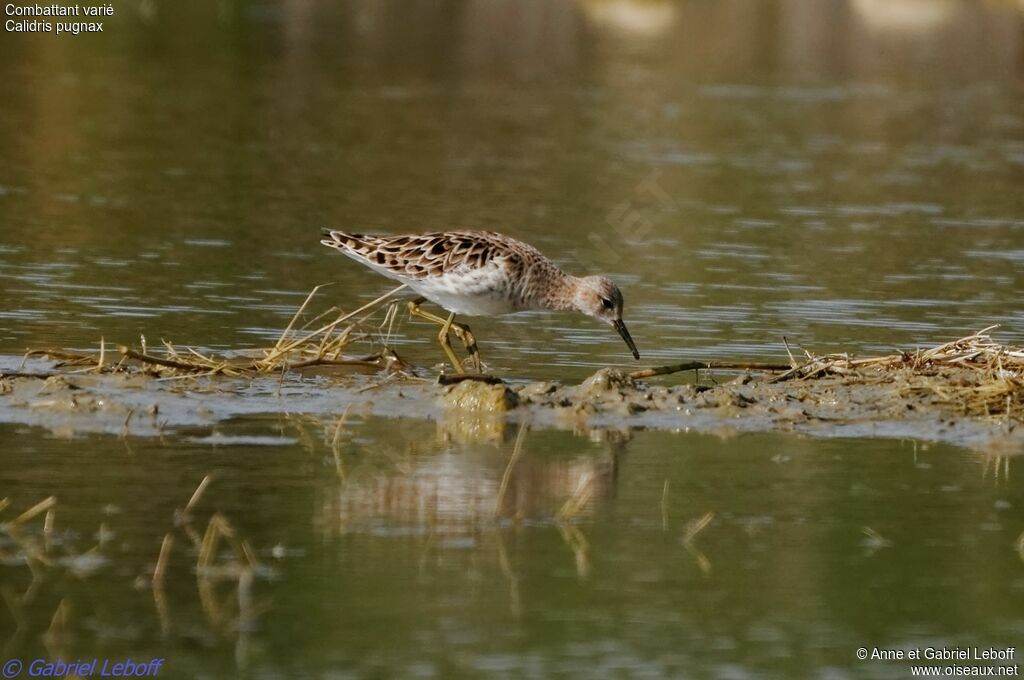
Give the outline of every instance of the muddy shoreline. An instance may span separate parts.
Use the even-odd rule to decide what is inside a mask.
[[[108,373],[62,370],[52,361],[34,360],[17,368],[22,377],[11,376],[20,357],[5,357],[0,366],[0,422],[47,428],[54,436],[71,437],[89,433],[104,433],[126,437],[172,436],[217,431],[226,421],[247,416],[302,415],[335,420],[345,413],[434,420],[447,431],[460,438],[500,436],[511,423],[578,431],[648,429],[697,431],[724,434],[764,431],[786,431],[821,437],[883,437],[910,438],[1015,452],[1024,449],[1024,431],[1014,410],[996,414],[977,413],[949,395],[949,389],[963,395],[985,387],[979,371],[950,367],[924,372],[912,369],[880,371],[868,369],[807,379],[780,381],[777,374],[754,371],[703,371],[700,385],[685,382],[690,376],[674,375],[637,379],[612,369],[603,369],[576,386],[550,382],[509,383],[468,380],[449,385],[420,380],[383,380],[373,373],[336,376],[300,371],[281,376],[222,377],[210,376],[171,380],[144,373]]]

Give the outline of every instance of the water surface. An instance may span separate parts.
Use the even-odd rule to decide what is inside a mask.
[[[17,510],[58,489],[51,567],[26,565],[4,558],[0,573],[6,592],[25,599],[22,627],[0,618],[6,656],[165,656],[169,677],[553,677],[908,677],[907,664],[856,661],[857,647],[1014,646],[1021,637],[1024,573],[1015,542],[1023,521],[1021,482],[995,458],[947,447],[873,440],[811,440],[778,435],[718,436],[671,433],[527,432],[503,488],[516,430],[492,440],[457,440],[431,423],[352,418],[332,448],[335,422],[284,418],[242,419],[218,428],[217,438],[125,441],[110,437],[83,437],[74,448],[3,425],[2,434],[17,443],[6,450],[0,485],[17,490]],[[213,513],[220,513],[257,554],[259,565],[245,587],[226,569],[196,572],[197,551],[175,518],[205,474],[216,476],[190,514],[200,536]],[[159,607],[149,586],[149,576],[167,532],[175,537]],[[62,635],[53,638],[51,620],[62,601],[70,613]],[[222,542],[217,565],[235,564],[231,550]],[[702,519],[709,522],[691,540],[686,535]],[[41,517],[25,530],[37,536]]]
[[[795,348],[865,353],[936,344],[999,322],[1002,342],[1024,342],[1024,86],[1024,16],[1014,2],[803,0],[689,2],[569,1],[202,2],[120,2],[102,37],[3,36],[0,52],[0,348],[8,366],[28,347],[96,348],[104,341],[236,349],[272,343],[312,286],[332,281],[321,304],[354,307],[387,291],[389,283],[316,244],[320,226],[387,232],[467,227],[499,230],[532,242],[573,272],[608,272],[625,290],[627,320],[645,361],[780,359],[785,336]],[[26,566],[17,546],[0,534],[1,625],[1,656],[162,656],[168,677],[907,677],[905,665],[857,662],[860,646],[1014,645],[1022,632],[1021,487],[1003,453],[892,441],[672,432],[528,432],[502,491],[516,432],[470,437],[427,422],[368,418],[353,411],[347,425],[273,414],[177,429],[152,440],[0,425],[0,498],[12,499],[0,522],[53,494],[58,498],[46,564]],[[493,370],[515,378],[578,381],[600,367],[633,363],[616,335],[586,318],[531,314],[472,323]],[[191,517],[200,537],[217,511],[253,549],[259,565],[241,572],[226,541],[197,572],[197,549],[175,514],[208,472],[217,476]],[[422,366],[441,360],[430,328],[402,319],[392,339],[402,356]],[[167,532],[175,537],[161,598],[149,579]],[[39,538],[42,515],[25,529]]]
[[[624,285],[628,318],[645,359],[780,356],[782,335],[820,350],[872,351],[933,343],[1001,321],[1009,338],[1020,340],[1024,156],[1021,14],[1010,4],[898,3],[847,2],[687,3],[595,2],[528,3],[468,2],[446,11],[440,3],[226,3],[219,12],[199,2],[123,7],[102,39],[47,40],[45,36],[8,36],[0,69],[5,105],[0,115],[0,276],[4,289],[0,349],[17,352],[27,345],[96,346],[101,336],[132,342],[140,333],[208,347],[256,346],[275,336],[308,289],[335,280],[331,301],[348,305],[378,296],[389,284],[316,244],[319,226],[393,232],[465,226],[500,230],[534,243],[574,272],[608,272]],[[586,319],[533,314],[476,323],[495,366],[546,378],[580,377],[593,367],[630,360],[615,335]],[[433,360],[430,333],[408,322],[401,328],[404,351],[416,360]]]

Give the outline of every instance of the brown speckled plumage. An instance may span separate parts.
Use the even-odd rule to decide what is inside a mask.
[[[402,282],[423,297],[456,314],[490,316],[532,309],[575,310],[613,325],[626,341],[634,355],[638,355],[622,320],[622,295],[613,282],[602,276],[577,277],[566,273],[531,245],[496,232],[461,230],[388,236],[364,234],[324,229],[322,244],[333,248],[384,275]]]
[[[467,230],[384,236],[325,230],[323,243],[395,279],[405,281],[415,290],[419,289],[414,283],[431,279],[439,281],[453,274],[457,276],[473,271],[493,271],[485,287],[508,296],[514,311],[538,308],[562,310],[571,308],[571,288],[563,285],[570,277],[531,245],[495,232]],[[427,291],[422,292],[427,298],[431,297]]]

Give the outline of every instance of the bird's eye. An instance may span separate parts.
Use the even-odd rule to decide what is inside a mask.
[[[601,300],[602,306],[606,309],[610,310],[614,307],[614,303],[611,300],[603,298]]]

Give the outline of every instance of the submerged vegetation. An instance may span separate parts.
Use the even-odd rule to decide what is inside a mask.
[[[184,507],[176,509],[163,540],[152,545],[155,561],[144,565],[134,577],[133,590],[150,592],[162,636],[193,634],[199,627],[205,636],[235,639],[240,662],[244,661],[246,635],[253,630],[259,616],[270,608],[269,602],[255,593],[255,583],[269,580],[274,572],[220,510],[209,511],[205,524],[197,523],[199,504],[214,477],[206,474]],[[117,564],[124,571],[135,569],[126,553],[133,549],[119,536],[117,516],[126,510],[109,503],[103,510],[104,519],[93,536],[84,536],[74,529],[60,527],[57,518],[60,507],[56,496],[51,495],[14,516],[12,499],[0,497],[0,565],[25,574],[0,586],[5,609],[17,627],[7,645],[19,645],[31,632],[46,628],[39,636],[53,658],[74,658],[75,627],[79,625],[78,583],[89,583],[94,575]],[[169,572],[180,572],[175,581],[180,584],[195,578],[195,596],[177,590],[169,597],[167,583]],[[53,606],[55,600],[56,604],[51,617],[32,616],[31,611]],[[15,581],[26,581],[28,585],[15,586]]]

